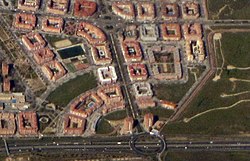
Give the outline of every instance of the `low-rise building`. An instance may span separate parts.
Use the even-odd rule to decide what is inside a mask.
[[[158,26],[157,26],[154,24],[144,24],[140,26],[140,39],[143,41],[157,41],[157,40],[159,36]]]
[[[37,116],[35,112],[20,112],[18,115],[18,122],[19,134],[22,135],[36,135],[38,132],[38,125]]]
[[[200,12],[199,3],[194,1],[185,1],[187,2],[183,2],[182,5],[182,14],[184,19],[195,19],[199,18],[200,14]]]
[[[177,4],[178,3],[165,3],[162,5],[161,14],[163,19],[166,20],[176,20],[179,16],[179,8]]]
[[[124,58],[127,63],[136,62],[140,62],[142,59],[142,52],[141,47],[139,42],[135,41],[124,41],[120,44],[122,45],[122,50]]]
[[[66,74],[66,71],[62,64],[58,61],[56,60],[52,60],[54,61],[51,61],[47,63],[42,66],[42,70],[45,75],[49,80],[56,81],[61,78]]]
[[[129,64],[128,66],[128,70],[129,76],[131,81],[139,81],[146,80],[148,76],[148,74],[145,64],[135,63],[137,64]]]
[[[16,131],[16,127],[15,116],[13,113],[0,113],[0,135],[14,135]]]
[[[106,39],[106,36],[104,32],[99,28],[91,24],[86,22],[83,22],[79,24],[77,30],[76,35],[84,38],[91,44],[96,44],[105,43]]]
[[[48,0],[47,3],[47,12],[52,14],[56,14],[63,15],[67,13],[68,11],[70,1],[68,0]]]
[[[175,23],[168,24],[164,23],[165,24],[161,24],[160,27],[161,33],[163,40],[172,41],[179,41],[181,38],[181,29],[179,24]]]
[[[18,9],[23,10],[31,11],[35,11],[39,9],[40,5],[40,0],[18,0]]]
[[[148,113],[144,115],[144,122],[143,120],[144,129],[148,132],[150,132],[151,131],[154,124],[154,115],[152,113]]]
[[[36,16],[33,14],[18,13],[18,15],[17,13],[13,22],[13,26],[18,29],[34,30],[33,29],[35,28],[37,20]]]
[[[45,48],[43,48],[34,52],[34,60],[38,63],[36,64],[42,65],[51,61],[54,59],[54,53],[47,47]]]
[[[42,21],[42,30],[46,32],[48,32],[61,33],[63,30],[64,22],[63,18],[57,17],[44,17]]]
[[[22,36],[22,41],[26,48],[31,51],[42,49],[44,46],[45,48],[46,42],[41,35],[42,34],[40,34],[36,32],[32,32],[30,33],[29,33],[25,35]]]
[[[21,110],[26,109],[30,106],[30,104],[26,102],[25,95],[22,94],[24,93],[0,93],[0,102],[4,108],[10,108],[17,109]]]
[[[78,97],[69,105],[70,107],[70,113],[76,115],[80,117],[87,118],[89,116],[103,104],[103,102],[99,96],[94,92],[89,92],[82,94]]]
[[[83,0],[75,0],[74,9],[74,16],[82,17],[86,17],[91,16],[95,13],[97,9],[97,5],[96,2]]]
[[[104,101],[105,105],[103,112],[104,114],[112,111],[120,109],[124,109],[125,108],[125,104],[121,89],[119,85],[115,84],[116,85],[108,85],[100,87],[97,91],[98,96]]]
[[[156,13],[155,12],[155,6],[153,2],[138,2],[137,5],[137,20],[140,21],[152,21],[155,17]]]
[[[64,134],[69,135],[82,135],[84,132],[86,124],[86,119],[82,118],[83,117],[75,116],[70,114],[66,114],[64,118],[64,131],[63,129]]]
[[[160,100],[160,102],[159,102],[161,107],[162,107],[173,110],[177,108],[177,104],[176,103],[164,100]]]
[[[113,2],[112,5],[112,11],[117,15],[123,18],[124,19],[128,20],[132,20],[135,19],[135,11],[134,4],[132,2],[126,1],[123,2],[119,1],[120,2]]]
[[[107,84],[116,83],[116,82],[118,78],[114,67],[113,66],[110,66],[106,67],[102,67],[97,69],[98,76],[99,80],[102,85]]]
[[[102,65],[111,64],[112,60],[111,52],[109,46],[110,45],[105,44],[97,44],[93,46],[91,46],[91,51],[94,62],[97,65]]]

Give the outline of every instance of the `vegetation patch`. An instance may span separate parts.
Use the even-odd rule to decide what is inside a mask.
[[[167,161],[203,161],[201,160],[210,161],[237,161],[248,161],[249,159],[250,153],[248,152],[201,152],[168,152],[164,160]]]
[[[105,118],[101,118],[98,122],[96,129],[96,133],[99,134],[108,134],[112,132],[113,132],[114,129],[110,124]]]
[[[142,115],[145,115],[147,113],[153,113],[154,115],[159,117],[160,118],[169,118],[174,112],[175,111],[171,110],[161,107],[157,106],[158,107],[150,107],[142,110]]]
[[[218,67],[215,77],[210,80],[203,88],[195,100],[190,104],[188,109],[178,121],[167,124],[163,130],[163,132],[170,135],[173,134],[193,134],[212,135],[249,134],[250,130],[249,116],[250,112],[248,108],[250,104],[250,74],[249,76],[250,68],[250,53],[249,55],[250,47],[249,45],[250,41],[250,33],[223,33],[220,42],[216,42],[216,55]]]
[[[248,0],[206,0],[209,2],[207,2],[209,14],[209,18],[212,19],[250,19],[250,1]]]
[[[189,77],[187,82],[183,84],[178,84],[180,83],[174,84],[170,84],[162,83],[158,84],[154,87],[156,92],[156,96],[158,99],[171,101],[177,103],[178,103],[191,87],[195,82],[195,78],[194,75],[189,72]]]
[[[115,111],[106,115],[104,118],[108,120],[120,120],[125,118],[126,116],[127,118],[127,114],[126,110],[117,110],[119,111]]]
[[[89,73],[82,75],[75,78],[67,82],[60,86],[56,89],[48,96],[47,100],[50,102],[60,106],[65,106],[73,99],[82,93],[94,88],[97,86],[97,82],[95,77],[93,73]]]

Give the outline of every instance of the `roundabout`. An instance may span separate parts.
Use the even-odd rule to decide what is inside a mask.
[[[164,139],[159,135],[148,133],[141,133],[143,134],[134,135],[132,136],[130,141],[129,143],[132,150],[138,154],[143,155],[153,155],[162,153],[166,148],[166,143]]]

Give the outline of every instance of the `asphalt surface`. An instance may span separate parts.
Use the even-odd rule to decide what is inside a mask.
[[[109,153],[134,153],[142,155],[158,154],[165,150],[172,151],[250,151],[250,141],[197,141],[193,142],[181,141],[172,141],[166,142],[166,147],[163,147],[161,138],[156,138],[156,140],[146,141],[134,141],[137,136],[123,136],[125,137],[102,138],[90,138],[86,139],[79,137],[75,137],[39,138],[18,138],[20,139],[11,138],[5,139],[7,146],[4,143],[4,139],[0,143],[0,154],[14,154],[34,152],[44,152],[48,153],[63,152],[74,152],[79,151],[82,153],[96,152]]]

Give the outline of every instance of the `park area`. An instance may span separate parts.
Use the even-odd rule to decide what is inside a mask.
[[[106,115],[99,120],[97,125],[96,132],[97,134],[101,134],[106,135],[113,134],[117,131],[114,131],[116,127],[116,130],[119,125],[120,127],[122,123],[123,125],[123,120],[127,117],[127,113],[126,110],[117,110],[119,111],[114,111]]]
[[[250,53],[249,55],[250,47],[250,33],[248,32],[231,33],[227,32],[220,35],[214,41],[215,51],[215,55],[217,63],[217,70],[214,76],[203,88],[195,99],[191,103],[182,116],[177,121],[169,123],[165,126],[162,132],[168,135],[185,134],[196,134],[213,136],[222,135],[250,135],[250,124],[249,120],[250,112],[249,108],[250,102]]]
[[[248,0],[207,0],[207,6],[209,14],[209,19],[217,20],[218,19],[250,19],[250,1]]]
[[[65,106],[73,99],[79,95],[87,91],[96,87],[97,85],[97,81],[93,73],[88,73],[83,75],[82,75],[70,80],[67,82],[63,84],[56,89],[48,96],[47,100],[50,102],[55,104],[59,106]]]

